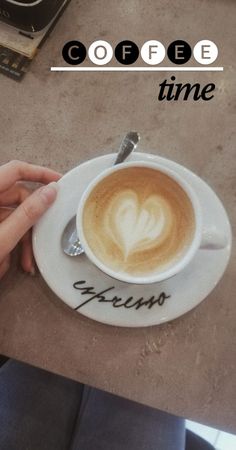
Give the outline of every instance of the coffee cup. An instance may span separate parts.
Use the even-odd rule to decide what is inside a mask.
[[[120,281],[137,284],[148,284],[163,281],[179,273],[190,263],[199,249],[208,249],[215,250],[223,248],[227,245],[226,238],[217,227],[203,229],[203,220],[202,209],[197,196],[191,185],[175,171],[155,162],[139,162],[125,163],[106,169],[91,182],[81,197],[76,218],[78,236],[88,258],[104,273]]]

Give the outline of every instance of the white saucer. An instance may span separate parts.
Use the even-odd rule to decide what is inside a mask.
[[[222,250],[199,250],[191,263],[181,273],[166,281],[149,285],[132,285],[114,280],[97,269],[84,255],[73,258],[65,255],[60,247],[61,236],[65,226],[76,211],[82,193],[91,180],[102,171],[112,165],[115,158],[115,154],[110,154],[87,161],[66,174],[59,182],[60,188],[56,201],[34,228],[33,239],[34,255],[40,271],[45,280],[50,287],[65,303],[82,314],[92,319],[105,323],[118,326],[138,327],[154,325],[175,319],[198,305],[214,288],[223,274],[229,259],[231,248],[231,229],[227,215],[221,202],[209,186],[200,178],[184,167],[172,161],[154,155],[134,152],[129,159],[135,161],[155,161],[175,170],[189,182],[195,190],[202,205],[204,221],[204,226],[217,225],[228,238],[228,246]]]

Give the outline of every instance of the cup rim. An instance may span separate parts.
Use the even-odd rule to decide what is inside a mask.
[[[77,210],[76,219],[76,225],[78,236],[87,256],[95,266],[96,266],[106,274],[119,281],[126,282],[132,284],[149,284],[163,281],[175,275],[187,266],[194,256],[200,245],[202,233],[202,217],[200,203],[197,195],[189,183],[184,180],[181,176],[172,169],[170,169],[159,163],[155,162],[133,161],[129,161],[118,165],[112,166],[104,170],[91,181],[81,196]],[[192,241],[183,257],[169,268],[166,269],[158,273],[144,276],[134,276],[124,273],[118,273],[108,267],[99,260],[90,248],[83,231],[83,209],[87,199],[92,191],[99,182],[111,174],[128,167],[145,167],[163,172],[168,175],[180,185],[187,195],[191,202],[193,208],[195,220],[195,232]]]

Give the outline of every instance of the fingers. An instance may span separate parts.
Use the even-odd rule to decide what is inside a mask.
[[[0,263],[0,279],[3,278],[3,277],[9,269],[10,265],[10,257],[9,255],[2,261],[4,262]]]
[[[7,208],[3,207],[5,208],[0,208],[0,222],[1,222],[7,218],[14,210],[13,208]]]
[[[1,254],[3,257],[10,253],[19,241],[31,227],[35,224],[45,211],[46,211],[56,198],[58,187],[57,183],[52,183],[39,189],[31,195],[19,206],[12,213],[9,217],[0,224],[0,232]]]
[[[32,235],[31,231],[28,231],[23,237],[21,241],[22,243],[21,263],[21,265],[24,271],[32,274],[32,276],[35,272],[34,261],[32,246]]]
[[[24,270],[32,273],[34,270],[34,264],[31,239],[31,233],[26,233],[48,208],[55,199],[57,191],[57,186],[54,182],[60,179],[61,175],[54,171],[46,168],[25,163],[18,161],[13,161],[0,167],[0,255],[1,261],[4,260],[0,265],[0,277],[8,270],[9,264],[9,254],[18,242],[22,239],[22,246],[21,265]],[[23,184],[19,183],[20,180],[44,183],[48,183],[52,182],[52,185],[38,190],[30,196],[30,192]],[[17,209],[7,208],[4,206],[17,205],[22,204]]]
[[[38,182],[46,184],[54,181],[58,181],[62,175],[50,169],[20,161],[12,161],[4,165],[0,166],[0,192],[8,189],[18,181],[27,181]]]
[[[23,202],[32,192],[33,191],[27,188],[21,183],[16,183],[16,184],[6,191],[2,192],[0,192],[0,206],[4,206],[17,205]]]
[[[21,265],[24,271],[33,274],[35,273],[34,260],[32,246],[32,235],[31,231],[29,231],[22,237],[21,242],[22,246],[21,257]],[[0,222],[1,222],[7,218],[14,210],[15,209],[9,208],[0,208]],[[1,249],[0,251],[0,256],[1,254]]]

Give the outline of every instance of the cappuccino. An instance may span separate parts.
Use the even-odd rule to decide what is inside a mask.
[[[91,191],[84,205],[82,220],[84,235],[89,246],[96,257],[106,266],[119,273],[126,273],[133,276],[142,276],[159,273],[175,264],[183,257],[192,241],[195,231],[195,218],[193,206],[187,194],[178,182],[162,171],[151,168],[138,166],[123,168],[103,178]]]

